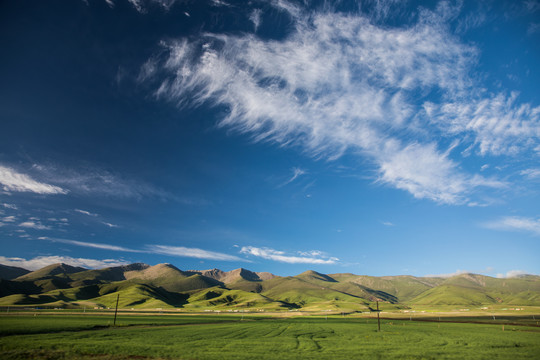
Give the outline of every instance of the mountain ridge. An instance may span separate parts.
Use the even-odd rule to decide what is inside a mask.
[[[465,306],[511,304],[516,305],[540,305],[540,276],[528,275],[501,279],[478,274],[466,273],[448,277],[417,277],[410,275],[380,276],[357,275],[350,273],[325,274],[311,270],[292,276],[279,276],[266,272],[255,272],[242,268],[225,272],[216,268],[205,270],[182,270],[168,263],[152,265],[140,263],[96,269],[87,269],[58,263],[9,279],[0,279],[0,306],[19,306],[30,305],[72,307],[92,306],[97,307],[112,307],[117,295],[121,297],[121,306],[132,308],[180,308],[196,311],[215,309],[228,309],[255,308],[265,310],[286,310],[297,309],[308,310],[369,311],[375,301],[386,303],[386,307],[402,309],[417,305],[435,306],[450,305],[461,305]]]

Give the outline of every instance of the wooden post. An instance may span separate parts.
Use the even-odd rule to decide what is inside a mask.
[[[119,298],[119,294],[118,293],[117,298],[115,312],[113,326],[116,326],[117,313],[118,309]]]
[[[380,332],[380,319],[379,314],[380,312],[379,307],[379,303],[377,300],[377,312],[378,328],[378,332]]]

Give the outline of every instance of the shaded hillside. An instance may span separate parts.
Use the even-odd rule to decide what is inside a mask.
[[[11,280],[24,275],[28,274],[30,271],[19,267],[8,266],[1,264],[0,265],[0,279],[2,279]]]

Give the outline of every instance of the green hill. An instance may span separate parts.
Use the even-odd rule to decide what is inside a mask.
[[[64,276],[72,282],[72,286],[88,285],[116,281],[120,281],[128,279],[130,275],[126,276],[126,275],[134,272],[141,272],[150,267],[149,265],[138,263],[128,265],[112,267],[96,270],[87,270],[71,274],[65,274]]]
[[[411,276],[392,276],[378,277],[348,274],[331,274],[332,278],[336,279],[341,283],[351,283],[360,285],[367,289],[377,290],[393,296],[401,302],[405,302],[438,285],[444,281],[444,279],[438,278],[419,278]]]
[[[30,272],[15,279],[16,280],[35,280],[47,278],[50,278],[54,276],[64,275],[71,274],[88,270],[81,267],[74,267],[66,264],[60,263],[52,264],[36,271]]]
[[[230,290],[219,287],[214,287],[197,293],[191,296],[188,300],[189,304],[185,306],[186,308],[199,309],[219,309],[226,310],[242,308],[272,309],[276,310],[282,308],[287,308],[286,304],[268,298],[260,294],[247,292],[240,290]]]
[[[500,279],[476,274],[462,274],[444,280],[442,284],[415,297],[411,302],[415,304],[450,305],[464,304],[468,305],[491,304],[499,303],[504,304],[535,305],[539,303],[540,293],[540,278],[536,276],[532,276]]]
[[[255,272],[241,268],[226,272],[216,269],[198,271],[194,270],[183,271],[170,264],[149,265],[138,263],[129,265],[90,270],[62,264],[55,264],[36,271],[26,273],[11,280],[0,279],[0,306],[39,306],[72,308],[89,307],[105,308],[114,306],[119,295],[121,308],[182,308],[200,311],[216,310],[223,311],[236,311],[240,309],[287,310],[295,309],[320,311],[327,310],[347,312],[356,311],[369,311],[376,301],[385,303],[384,309],[397,309],[415,305],[438,306],[468,306],[501,304],[516,305],[540,305],[540,277],[531,275],[502,279],[476,274],[462,274],[448,278],[436,277],[393,276],[376,277],[346,273],[334,274],[324,274],[310,270],[295,276],[279,277],[269,273]]]
[[[410,301],[412,303],[426,305],[472,305],[491,304],[498,303],[496,299],[490,296],[483,291],[473,291],[469,288],[455,285],[441,285],[425,292]]]

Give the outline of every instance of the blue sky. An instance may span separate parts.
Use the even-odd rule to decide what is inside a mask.
[[[522,273],[540,274],[540,45],[540,1],[297,1],[273,0],[249,1],[114,0],[10,1],[0,4],[0,219],[1,263],[35,269],[57,261],[94,268],[134,262],[171,263],[182,269],[239,268],[291,276],[309,269],[327,273],[438,275],[467,271],[494,276],[511,276]]]

